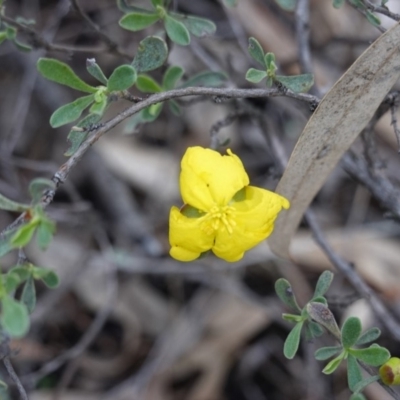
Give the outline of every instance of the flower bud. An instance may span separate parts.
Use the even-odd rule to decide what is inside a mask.
[[[392,357],[384,364],[380,367],[379,372],[380,377],[383,383],[387,385],[400,385],[400,359],[396,357]]]

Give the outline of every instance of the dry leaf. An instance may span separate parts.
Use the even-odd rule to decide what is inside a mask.
[[[385,96],[400,76],[400,23],[383,35],[363,53],[324,98],[306,126],[295,147],[283,176],[278,185],[276,191],[290,200],[291,208],[279,216],[274,232],[269,241],[271,250],[276,254],[282,257],[288,258],[290,241],[296,230],[306,209],[342,156],[371,118]]]

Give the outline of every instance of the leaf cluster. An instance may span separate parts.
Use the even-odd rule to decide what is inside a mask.
[[[296,323],[285,341],[284,350],[284,356],[291,360],[298,350],[302,328],[305,327],[307,340],[322,335],[322,327],[331,333],[338,341],[338,345],[319,348],[315,354],[316,359],[322,361],[334,357],[325,367],[322,372],[326,374],[332,374],[343,361],[347,362],[348,387],[353,393],[350,400],[361,400],[365,399],[361,391],[369,384],[379,379],[379,375],[363,379],[360,366],[364,364],[376,367],[381,365],[388,361],[390,357],[389,351],[375,343],[366,348],[360,347],[375,341],[380,335],[380,330],[374,327],[363,333],[360,319],[356,317],[350,317],[343,324],[340,330],[334,316],[329,308],[325,295],[333,279],[333,274],[328,271],[324,271],[319,278],[312,298],[303,309],[299,307],[290,284],[286,279],[279,279],[275,285],[276,292],[285,305],[299,314],[283,314],[283,319]]]
[[[367,7],[362,0],[350,0],[350,3],[357,8],[363,11],[364,12],[367,19],[372,25],[376,26],[380,26],[381,22],[379,18],[372,12]],[[345,0],[333,0],[333,7],[335,8],[339,8],[343,6],[345,2]],[[386,5],[387,0],[382,0],[382,6]]]
[[[163,0],[151,0],[152,9],[150,10],[134,6],[128,5],[125,0],[118,0],[117,3],[120,10],[126,14],[120,19],[119,24],[122,28],[132,31],[140,31],[152,25],[158,21],[162,21],[167,35],[172,42],[184,46],[189,45],[191,40],[190,34],[198,37],[202,37],[213,34],[216,30],[215,24],[210,20],[192,15],[188,15],[174,12],[168,10],[168,2]]]
[[[263,49],[259,42],[255,38],[251,37],[249,40],[248,50],[251,57],[264,68],[262,70],[253,68],[249,69],[246,74],[246,80],[247,80],[253,83],[260,83],[265,77],[267,86],[271,86],[275,84],[280,85],[297,93],[306,92],[311,88],[314,82],[313,74],[304,74],[292,76],[287,76],[277,75],[276,72],[278,68],[275,62],[275,55],[269,52],[265,54]]]

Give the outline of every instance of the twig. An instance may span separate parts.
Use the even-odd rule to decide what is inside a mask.
[[[314,240],[315,240],[335,267],[342,273],[343,273],[353,286],[368,302],[381,322],[396,339],[400,341],[400,325],[387,310],[381,301],[362,279],[355,270],[351,264],[340,257],[331,247],[325,238],[313,212],[309,209],[305,215],[308,224],[313,233]]]
[[[353,4],[351,0],[347,0],[348,4],[349,4],[357,11],[363,15],[367,18],[367,12],[359,7],[356,6],[358,5]],[[380,25],[374,25],[376,24],[372,25],[375,26],[381,33],[385,33],[386,31],[386,29]],[[368,8],[367,6],[364,7]]]
[[[382,6],[378,6],[373,4],[368,0],[363,0],[365,7],[374,12],[379,13],[388,17],[396,21],[400,21],[400,15],[396,13],[391,12],[388,8]]]
[[[133,57],[120,49],[118,44],[109,37],[98,25],[93,22],[83,10],[81,6],[77,0],[71,0],[73,5],[81,17],[85,20],[92,30],[94,30],[104,42],[108,46],[108,50],[112,53],[119,55],[127,59],[131,60]]]
[[[0,346],[0,356],[7,371],[10,377],[15,384],[19,393],[21,400],[29,400],[28,396],[19,378],[14,369],[10,360],[10,355],[11,353],[9,345],[9,337],[4,337]]]

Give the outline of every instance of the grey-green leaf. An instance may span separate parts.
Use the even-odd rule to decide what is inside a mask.
[[[72,102],[65,105],[57,109],[52,115],[50,119],[50,125],[54,128],[70,123],[76,120],[80,117],[82,113],[94,100],[94,95],[92,94],[87,96],[81,97]]]
[[[132,31],[138,31],[143,29],[151,25],[160,19],[158,13],[148,13],[136,11],[135,12],[129,13],[124,16],[120,19],[119,24],[122,28]]]
[[[131,87],[135,83],[137,76],[135,68],[129,65],[121,65],[115,69],[111,75],[108,80],[107,87],[110,92],[115,91],[120,91],[125,90]]]
[[[333,0],[333,7],[337,9],[341,7],[342,7],[345,2],[345,0]]]
[[[36,292],[34,282],[34,280],[32,276],[30,276],[27,281],[26,281],[22,292],[21,299],[22,303],[25,304],[26,307],[30,315],[31,312],[32,313],[35,307],[36,303]]]
[[[351,391],[354,391],[355,387],[358,383],[362,381],[362,374],[357,360],[353,355],[349,354],[347,360],[347,369],[348,385]]]
[[[171,16],[182,23],[183,23],[190,33],[197,37],[203,37],[214,34],[216,30],[216,25],[212,21],[207,19],[194,16],[174,13],[170,13]]]
[[[177,83],[182,77],[184,73],[184,69],[179,66],[170,66],[165,73],[163,78],[162,85],[165,90],[170,90],[174,89]]]
[[[294,358],[294,357],[297,352],[299,345],[302,327],[303,326],[303,322],[298,322],[293,328],[287,337],[284,344],[284,349],[283,351],[286,358],[290,359]]]
[[[283,303],[293,310],[301,314],[301,310],[297,302],[291,286],[289,282],[285,279],[283,278],[279,278],[275,283],[275,290],[278,296]]]
[[[54,222],[49,219],[45,218],[46,219],[42,219],[38,227],[37,231],[37,235],[36,237],[39,248],[43,250],[47,249],[47,248],[51,241],[53,237],[55,230],[56,227]]]
[[[73,128],[69,133],[67,138],[70,143],[70,147],[64,155],[66,156],[70,156],[75,153],[75,152],[80,146],[86,138],[88,134],[87,130],[80,131]],[[92,125],[97,123],[101,118],[101,116],[96,114],[89,114],[79,122],[76,126],[78,128],[90,128]]]
[[[168,54],[168,48],[164,40],[159,37],[155,36],[150,36],[141,41],[138,48],[136,55],[131,65],[135,68],[138,73],[143,72],[150,71],[158,68],[164,63],[167,58]]]
[[[299,93],[306,92],[313,86],[314,82],[314,78],[312,74],[302,74],[304,75],[288,76],[284,76],[276,75],[275,79],[281,83],[286,87],[294,92]]]
[[[29,187],[29,192],[31,196],[33,203],[36,204],[40,202],[42,198],[44,190],[54,190],[55,188],[55,184],[52,180],[44,178],[35,178],[30,182]]]
[[[253,83],[258,83],[267,77],[267,72],[252,68],[250,68],[247,72],[245,77],[246,79],[247,80]]]
[[[172,17],[166,14],[164,22],[166,33],[171,40],[176,43],[183,46],[190,44],[190,35],[188,30],[183,23]]]
[[[248,51],[251,57],[256,61],[262,66],[265,68],[266,66],[264,58],[264,52],[262,47],[258,41],[254,37],[250,37],[249,40]]]
[[[18,229],[12,237],[10,242],[13,247],[23,247],[27,245],[31,240],[36,229],[37,225],[32,223],[28,223],[24,225],[18,228]]]
[[[181,109],[177,102],[173,100],[169,100],[171,101],[168,101],[168,105],[171,111],[174,115],[179,116],[181,115]]]
[[[39,72],[47,79],[54,81],[58,83],[72,88],[84,92],[93,93],[97,91],[97,89],[87,84],[79,78],[71,68],[66,64],[60,61],[54,59],[46,58],[40,58],[37,63],[37,67]]]
[[[182,88],[194,86],[217,87],[222,86],[227,79],[227,75],[223,72],[203,71],[193,76],[189,79],[183,84],[178,87]]]
[[[329,362],[325,367],[322,372],[328,375],[333,373],[339,366],[343,360],[345,355],[346,354],[342,353],[341,354]]]
[[[373,366],[379,366],[385,363],[390,357],[389,351],[385,348],[375,344],[374,344],[369,347],[364,349],[350,349],[349,352],[351,354],[361,361]]]
[[[319,349],[315,352],[315,358],[320,361],[323,361],[328,359],[334,356],[340,352],[341,352],[342,348],[341,346],[329,346],[327,347],[323,347]]]
[[[353,393],[350,398],[349,400],[367,400],[365,396],[361,393]]]
[[[162,89],[160,85],[151,77],[145,74],[142,74],[138,76],[137,83],[136,85],[139,90],[145,93],[157,93],[162,91]]]
[[[341,333],[337,324],[335,318],[329,308],[325,304],[317,302],[311,302],[307,304],[306,309],[310,317],[316,322],[324,327],[329,331],[330,331],[339,341],[341,337]]]
[[[28,210],[31,206],[27,205],[13,201],[4,196],[0,194],[0,209],[8,211],[22,212]]]
[[[108,81],[106,77],[94,58],[92,58],[86,60],[86,67],[88,72],[95,78],[104,85],[107,86]]]
[[[373,375],[375,376],[369,376],[369,377],[362,380],[357,384],[355,385],[354,390],[356,392],[361,392],[364,388],[370,384],[379,380],[381,376],[377,375]]]
[[[367,20],[373,25],[376,26],[380,26],[381,24],[381,20],[374,14],[371,11],[367,10],[366,13]]]
[[[313,298],[314,297],[324,296],[324,295],[328,290],[332,282],[334,276],[332,272],[330,271],[324,271],[320,276],[316,285],[314,294]]]
[[[96,114],[100,116],[100,117],[103,116],[104,113],[108,104],[108,100],[107,96],[104,95],[99,102],[94,102],[90,108],[89,110],[90,114]]]
[[[1,324],[5,331],[12,337],[21,337],[25,335],[28,331],[29,327],[29,318],[28,311],[25,305],[19,302],[8,296],[5,296],[2,300],[2,312],[0,318]]]
[[[33,274],[35,278],[35,279],[39,279],[43,281],[47,287],[52,288],[56,288],[59,284],[59,279],[57,275],[54,271],[45,268],[39,267],[34,267],[34,271]]]
[[[360,336],[362,329],[362,327],[360,319],[356,317],[349,317],[344,323],[341,330],[342,336],[342,341],[343,347],[347,349],[354,346]]]
[[[376,327],[372,327],[361,335],[358,339],[356,343],[357,346],[363,345],[374,341],[380,337],[381,333],[380,329]]]

